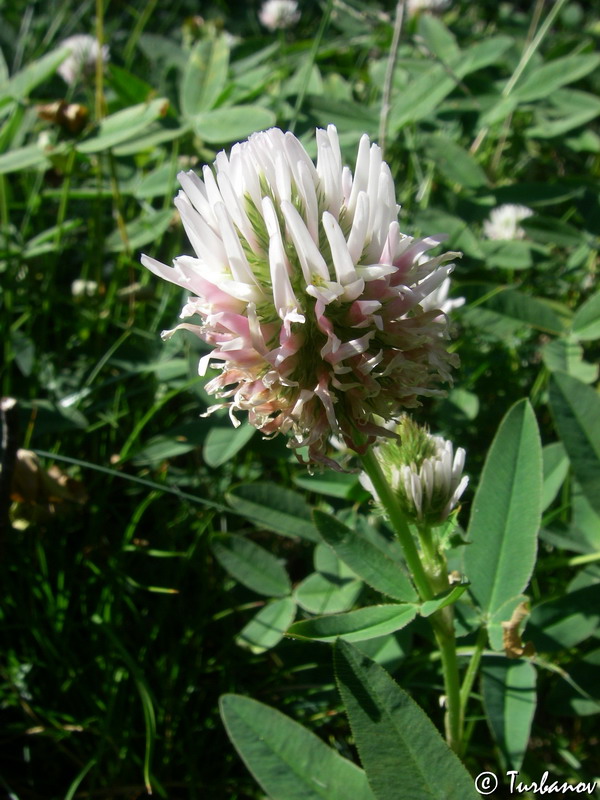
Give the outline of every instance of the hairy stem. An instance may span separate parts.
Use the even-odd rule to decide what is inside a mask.
[[[420,597],[424,601],[433,599],[435,594],[448,588],[448,580],[445,570],[440,570],[440,559],[424,552],[425,564],[422,560],[396,495],[387,481],[373,452],[369,450],[361,458],[363,466],[374,487],[380,502],[384,509],[403,549],[405,559]],[[436,612],[429,617],[440,653],[446,698],[445,731],[447,743],[455,752],[459,752],[462,733],[462,723],[460,693],[460,686],[453,620],[453,611],[450,606]],[[428,528],[422,527],[419,532],[421,538],[433,547],[431,532]]]
[[[460,683],[453,620],[453,608],[449,606],[437,612],[430,618],[433,627],[441,657],[445,694],[446,707],[445,720],[445,734],[447,743],[456,753],[460,753],[461,747],[463,720],[460,696]]]

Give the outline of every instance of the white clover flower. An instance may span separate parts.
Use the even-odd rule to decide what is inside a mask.
[[[61,43],[61,47],[67,48],[71,51],[70,55],[62,62],[57,71],[67,84],[72,85],[82,77],[88,77],[94,74],[99,51],[99,43],[95,37],[85,34],[70,36]],[[106,63],[109,58],[109,46],[103,45],[101,51],[102,60]]]
[[[486,237],[492,240],[512,240],[525,238],[525,231],[518,225],[521,221],[533,215],[534,212],[526,206],[514,204],[504,204],[493,209],[488,220],[483,223],[483,230]]]
[[[441,13],[451,6],[451,0],[407,0],[407,13],[412,16],[422,11],[436,12]]]
[[[258,15],[262,25],[271,31],[287,29],[294,26],[299,20],[301,16],[296,0],[267,0],[263,4]]]
[[[47,151],[53,147],[53,141],[51,133],[48,131],[41,131],[38,135],[36,143],[38,148],[41,150]]]
[[[187,289],[192,295],[180,315],[185,319],[198,315],[201,324],[186,321],[177,327],[192,331],[215,349],[200,361],[200,374],[216,361],[222,371],[204,387],[225,402],[208,409],[228,407],[234,425],[236,411],[247,411],[250,423],[267,435],[288,434],[290,448],[307,446],[310,460],[333,464],[327,456],[331,434],[343,438],[348,446],[362,452],[381,436],[394,436],[383,424],[397,418],[404,408],[419,406],[419,397],[442,394],[440,384],[451,380],[450,369],[458,360],[446,351],[447,323],[439,308],[425,311],[420,304],[442,284],[454,266],[448,263],[457,253],[446,253],[423,261],[423,254],[438,244],[439,238],[413,239],[400,232],[393,180],[379,148],[365,134],[360,141],[354,177],[342,163],[336,128],[332,126],[316,132],[318,153],[316,167],[294,135],[274,128],[257,134],[216,156],[215,173],[205,165],[202,180],[192,171],[178,175],[182,190],[175,201],[196,256],[179,256],[171,268],[145,255],[141,262],[157,275]]]
[[[375,453],[388,483],[397,495],[406,514],[418,522],[442,523],[456,506],[468,484],[468,477],[462,475],[466,454],[465,449],[458,447],[455,454],[452,442],[440,436],[431,435],[427,429],[420,426],[407,417],[403,417],[396,429],[400,440],[385,442],[375,449]],[[376,492],[368,477],[363,472],[361,484],[377,498]]]
[[[78,298],[95,296],[98,292],[99,287],[97,282],[92,280],[76,279],[71,283],[71,292],[73,297]]]

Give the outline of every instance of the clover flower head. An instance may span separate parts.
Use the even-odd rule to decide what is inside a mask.
[[[294,26],[300,20],[300,13],[296,0],[267,0],[263,4],[258,15],[262,25],[271,31],[287,29]]]
[[[423,303],[448,277],[454,252],[423,259],[422,255],[439,244],[439,238],[414,239],[400,232],[393,180],[379,147],[362,136],[354,174],[343,165],[335,126],[316,132],[318,156],[315,166],[296,136],[275,128],[254,134],[216,157],[215,172],[205,165],[201,178],[192,171],[178,175],[182,188],[175,202],[196,255],[177,257],[172,268],[144,255],[141,262],[153,272],[192,293],[181,314],[186,321],[176,327],[190,330],[215,349],[200,360],[201,375],[211,363],[219,365],[220,373],[206,384],[206,391],[225,401],[208,409],[227,407],[234,425],[236,412],[247,411],[249,422],[266,435],[286,434],[291,448],[307,447],[309,460],[336,465],[327,455],[332,434],[360,453],[381,437],[394,437],[384,423],[398,418],[403,409],[420,405],[420,397],[443,394],[440,384],[451,381],[450,369],[458,360],[446,351],[447,323],[439,308],[424,310]]]
[[[523,239],[525,236],[525,231],[520,227],[519,223],[523,220],[533,215],[533,211],[529,208],[525,206],[516,204],[504,204],[495,208],[491,211],[490,216],[483,224],[483,230],[486,237],[492,240],[510,240]]]
[[[82,77],[88,77],[94,74],[100,46],[96,38],[87,34],[80,34],[69,37],[61,43],[61,47],[70,50],[70,55],[62,62],[57,71],[67,84],[72,85]],[[109,58],[109,47],[104,44],[101,49],[102,62],[106,62]]]
[[[459,447],[454,453],[453,443],[440,436],[431,435],[427,428],[420,426],[405,415],[396,429],[400,439],[382,443],[375,452],[384,474],[391,487],[395,491],[406,514],[418,523],[438,524],[444,521],[456,506],[468,484],[468,477],[462,475],[466,454],[464,449]],[[361,475],[361,483],[376,496],[372,485],[366,475]]]

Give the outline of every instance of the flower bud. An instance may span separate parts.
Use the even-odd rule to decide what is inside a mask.
[[[454,452],[453,444],[439,436],[432,436],[426,428],[420,426],[405,415],[395,430],[400,439],[383,442],[375,451],[386,479],[396,493],[406,514],[418,523],[438,524],[444,521],[456,506],[468,483],[468,477],[462,475],[466,454],[464,448],[459,448]]]

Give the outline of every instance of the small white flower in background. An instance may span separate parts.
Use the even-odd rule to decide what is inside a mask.
[[[483,230],[486,237],[492,240],[512,240],[525,238],[525,231],[518,225],[521,221],[533,215],[534,212],[529,208],[525,206],[516,204],[504,204],[493,209],[488,220],[483,223]]]
[[[85,34],[79,34],[68,38],[59,45],[70,50],[70,55],[62,62],[57,71],[67,84],[72,85],[82,77],[88,77],[94,74],[99,51],[99,43],[95,37]],[[106,62],[109,58],[109,47],[103,44],[101,51],[102,61]]]
[[[410,17],[422,11],[436,12],[441,13],[451,6],[451,0],[407,0],[407,12]]]
[[[451,381],[450,367],[457,365],[457,357],[446,350],[447,321],[438,308],[423,309],[422,302],[438,290],[454,267],[448,263],[457,253],[422,258],[440,242],[435,238],[414,239],[400,232],[393,179],[379,147],[362,136],[354,174],[343,165],[335,126],[316,132],[318,153],[316,167],[295,135],[274,128],[257,134],[216,156],[215,173],[205,165],[202,180],[192,171],[178,174],[182,189],[175,201],[196,256],[179,256],[171,268],[145,255],[141,262],[154,273],[192,293],[181,314],[184,319],[198,315],[201,323],[185,322],[177,327],[193,332],[215,349],[200,361],[200,374],[214,361],[222,372],[206,384],[206,391],[226,401],[207,410],[227,407],[234,425],[236,411],[247,411],[249,422],[268,436],[284,433],[291,448],[307,447],[310,460],[337,466],[328,456],[331,434],[343,439],[347,446],[362,453],[380,437],[395,437],[384,424],[399,417],[403,409],[419,406],[420,397],[444,394],[439,384]]]
[[[43,131],[38,134],[36,145],[37,144],[38,149],[45,150],[51,149],[53,145],[53,141],[51,133],[48,131]]]
[[[427,429],[420,426],[408,417],[404,415],[396,429],[400,439],[384,442],[376,448],[375,453],[388,483],[396,493],[406,514],[415,521],[435,524],[443,522],[456,506],[468,484],[468,477],[462,475],[466,454],[464,448],[457,448],[456,453],[451,442],[440,436],[431,435]],[[360,482],[377,498],[376,492],[370,480],[363,472]]]
[[[300,13],[296,0],[267,0],[263,4],[258,15],[262,25],[271,31],[286,29],[294,26],[300,20]]]
[[[76,298],[85,297],[92,297],[98,293],[98,283],[92,280],[76,279],[71,283],[71,290],[72,296]]]

